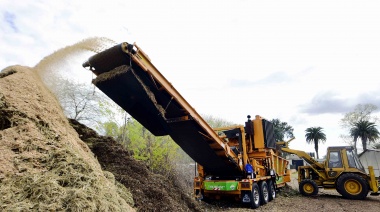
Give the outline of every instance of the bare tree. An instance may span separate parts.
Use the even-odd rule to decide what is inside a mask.
[[[377,130],[375,126],[377,126],[375,124],[379,121],[379,117],[373,116],[373,112],[377,110],[379,108],[375,105],[371,104],[357,104],[353,111],[346,113],[340,122],[342,128],[346,129],[348,131],[348,135],[340,135],[341,138],[344,138],[344,142],[354,146],[355,150],[357,149],[356,144],[359,137],[362,138],[361,136],[358,137],[358,126],[360,126],[364,123],[373,123],[374,126],[373,129]],[[367,140],[365,135],[364,138],[365,143],[363,143],[363,148],[366,148],[366,144]],[[369,137],[370,141],[373,141],[377,139],[376,135],[375,137]]]
[[[349,112],[344,115],[344,119],[343,117],[340,122],[342,128],[346,128],[349,129],[354,126],[357,122],[362,121],[370,121],[376,123],[379,121],[378,117],[372,115],[372,113],[378,109],[379,108],[375,105],[371,104],[359,104],[355,106],[354,111]]]
[[[81,83],[77,83],[66,79],[62,79],[57,82],[56,86],[54,86],[53,91],[57,97],[63,109],[66,116],[70,118],[78,121],[83,122],[87,125],[94,126],[101,119],[102,115],[100,104],[102,102],[107,101],[105,95],[98,90],[92,85]]]
[[[80,121],[90,127],[95,128],[97,123],[101,120],[105,121],[101,113],[101,108],[99,104],[110,99],[107,97],[90,83],[91,79],[88,78],[88,84],[77,82],[76,76],[78,75],[77,68],[81,66],[84,58],[88,58],[89,54],[93,54],[95,52],[99,52],[116,44],[116,42],[104,37],[93,37],[59,49],[43,58],[34,68],[44,83],[52,93],[56,96],[64,111],[67,117]]]

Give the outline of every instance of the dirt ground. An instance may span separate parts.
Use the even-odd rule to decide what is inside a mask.
[[[295,211],[299,212],[306,211],[332,211],[337,212],[344,211],[348,212],[375,211],[379,211],[380,203],[380,198],[370,197],[366,200],[357,201],[353,201],[344,199],[337,195],[321,194],[315,197],[290,196],[290,197],[283,196],[281,195],[276,199],[263,206],[261,206],[254,211],[271,211],[282,212]],[[254,209],[244,208],[238,204],[230,202],[225,202],[213,205],[209,211],[251,211]]]
[[[380,207],[380,196],[368,196],[366,200],[352,200],[344,199],[339,193],[334,190],[328,190],[320,189],[318,195],[314,197],[306,197],[299,194],[298,189],[297,173],[293,170],[292,175],[292,181],[278,191],[278,195],[276,199],[263,206],[261,206],[254,211],[271,211],[275,212],[290,211],[300,212],[307,211],[331,211],[338,212],[342,211],[349,212],[358,212],[365,211],[370,212],[375,211],[379,211]],[[251,211],[253,209],[245,208],[240,204],[224,200],[226,201],[212,202],[212,211]]]
[[[292,182],[280,190],[276,199],[263,206],[261,206],[254,211],[263,211],[284,212],[293,211],[297,212],[310,211],[331,211],[338,212],[342,211],[349,212],[358,212],[365,211],[370,212],[375,211],[379,211],[380,207],[380,196],[368,196],[366,200],[351,200],[345,199],[338,193],[334,190],[326,190],[320,189],[318,195],[314,197],[306,197],[299,194],[298,189],[298,185],[296,177],[296,172],[292,176]],[[228,201],[217,202],[213,202],[211,211],[252,211],[252,209],[247,208],[243,208],[241,204]]]

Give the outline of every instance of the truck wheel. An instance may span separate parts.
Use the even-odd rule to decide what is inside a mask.
[[[259,207],[260,205],[260,189],[257,183],[253,183],[252,188],[252,193],[251,208],[253,208],[254,209]]]
[[[268,203],[269,199],[269,195],[268,186],[266,182],[265,181],[261,181],[259,184],[260,189],[260,193],[261,205],[264,205]]]
[[[276,197],[276,192],[273,181],[271,180],[269,180],[267,184],[268,184],[268,185],[269,201],[274,200]]]
[[[365,179],[359,175],[352,173],[347,173],[338,178],[337,183],[337,191],[345,198],[358,200],[365,199],[368,194],[369,190],[368,185]]]
[[[314,196],[318,194],[318,187],[316,183],[312,180],[309,179],[305,179],[301,181],[299,185],[299,190],[302,195],[307,196]]]

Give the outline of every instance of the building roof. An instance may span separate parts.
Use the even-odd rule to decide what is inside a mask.
[[[365,150],[358,155],[359,157],[365,153],[366,152],[372,151],[379,152],[380,154],[380,149],[367,149]]]

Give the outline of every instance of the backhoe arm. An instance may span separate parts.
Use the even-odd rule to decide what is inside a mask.
[[[303,159],[311,165],[315,165],[317,167],[321,169],[324,169],[324,165],[320,163],[311,157],[310,155],[303,151],[297,150],[292,149],[288,148],[289,143],[296,138],[292,137],[289,141],[285,141],[277,142],[276,144],[281,147],[281,151],[289,153],[294,154]]]
[[[294,154],[303,159],[311,165],[314,165],[321,169],[325,168],[324,167],[323,165],[314,159],[309,155],[306,152],[298,150],[290,149],[286,147],[282,147],[281,150],[288,153]]]

